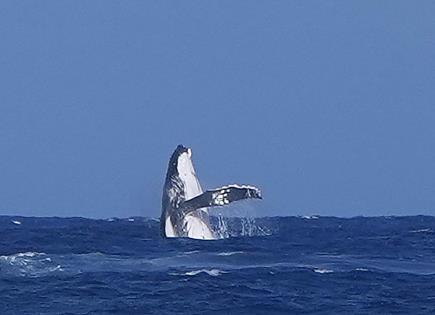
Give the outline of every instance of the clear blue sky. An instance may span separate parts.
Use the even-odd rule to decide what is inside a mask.
[[[169,156],[178,143],[192,147],[198,174],[206,188],[228,183],[255,184],[262,188],[264,197],[257,215],[281,215],[314,214],[342,216],[373,215],[435,214],[435,1],[100,1],[0,1],[0,214],[44,216],[126,217],[135,215],[159,216],[161,192]]]

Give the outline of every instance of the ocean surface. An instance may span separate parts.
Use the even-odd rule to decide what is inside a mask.
[[[223,222],[216,220],[215,225],[224,224],[227,238],[215,241],[202,241],[186,239],[160,239],[158,220],[138,217],[126,219],[95,220],[80,218],[40,218],[0,216],[0,314],[295,314],[435,314],[435,218],[427,216],[399,217],[353,218],[347,219],[331,217],[280,217],[248,219],[228,218]]]

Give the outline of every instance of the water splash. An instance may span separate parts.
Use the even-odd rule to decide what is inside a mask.
[[[217,238],[222,239],[229,238],[230,234],[229,233],[228,225],[225,217],[220,213],[219,212],[217,219],[218,220],[216,228],[216,234]]]
[[[231,237],[242,237],[263,236],[267,236],[272,234],[270,230],[256,222],[256,219],[253,217],[226,217],[221,214],[219,214],[211,217],[211,223],[214,229],[217,239],[225,239]]]
[[[255,219],[251,218],[247,217],[249,218],[241,218],[241,225],[242,227],[241,232],[241,236],[253,236],[253,232],[255,229]]]
[[[241,231],[240,236],[264,236],[271,235],[271,233],[268,229],[257,224],[255,218],[251,217],[240,218],[241,226]]]

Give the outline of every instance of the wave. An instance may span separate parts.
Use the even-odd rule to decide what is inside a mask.
[[[187,251],[183,252],[183,255],[188,255],[200,253],[200,251],[198,250],[194,250],[190,251]]]
[[[231,256],[240,254],[244,254],[246,252],[242,251],[234,251],[232,252],[222,252],[215,254],[218,256]]]
[[[11,275],[28,276],[32,277],[43,276],[53,272],[59,272],[63,271],[62,265],[54,263],[51,258],[46,255],[48,254],[37,252],[24,252],[10,255],[6,255],[0,256],[0,268],[2,272],[0,274]]]
[[[354,218],[346,219],[329,217],[307,218],[289,217],[259,218],[252,220],[227,217],[225,223],[234,238],[205,242],[186,239],[163,240],[159,235],[159,224],[157,220],[134,217],[134,223],[122,218],[111,221],[76,218],[50,218],[0,217],[0,230],[3,234],[0,247],[0,276],[44,276],[48,274],[74,274],[98,272],[160,272],[165,274],[169,271],[221,270],[251,272],[247,269],[266,269],[275,273],[301,271],[320,274],[326,270],[333,270],[334,274],[362,271],[427,275],[435,274],[435,261],[432,249],[435,243],[435,217],[400,217]],[[272,235],[267,237],[262,231],[271,231]],[[23,225],[16,225],[11,221],[20,221]]]
[[[140,257],[107,254],[99,252],[76,254],[48,254],[41,252],[23,252],[0,256],[0,277],[22,277],[43,277],[49,275],[74,275],[86,273],[104,272],[127,273],[135,272],[144,273],[158,273],[171,271],[175,275],[193,276],[204,273],[210,276],[218,276],[228,272],[243,273],[271,272],[276,273],[311,272],[320,274],[335,273],[339,274],[357,272],[394,273],[405,273],[419,275],[430,275],[435,274],[435,264],[431,262],[374,258],[322,255],[306,256],[294,259],[270,256],[266,260],[264,255],[245,251],[209,252],[193,250],[182,255],[175,253],[166,256],[162,253],[157,257],[148,256]]]
[[[327,273],[332,273],[335,271],[328,269],[314,269],[313,271],[316,273],[324,274]]]
[[[221,275],[224,274],[228,273],[227,271],[216,269],[199,269],[195,270],[189,271],[182,273],[170,273],[170,275],[179,276],[195,276],[201,274],[206,274],[210,276],[216,277]]]
[[[6,255],[0,256],[0,260],[4,260],[10,262],[14,262],[18,259],[16,258],[29,257],[33,257],[37,256],[46,255],[45,253],[33,252],[22,252],[24,253],[19,253],[8,255]]]
[[[424,229],[411,230],[410,233],[433,233],[433,230],[430,228],[422,228]]]

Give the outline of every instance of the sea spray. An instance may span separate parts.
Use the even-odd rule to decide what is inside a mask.
[[[266,227],[258,223],[255,218],[251,217],[226,217],[222,214],[218,214],[211,217],[211,223],[216,234],[217,238],[222,239],[232,237],[244,237],[261,236],[272,235],[271,231]]]
[[[226,219],[221,213],[219,213],[217,218],[218,222],[217,223],[216,234],[217,238],[222,239],[228,238],[230,236]]]

